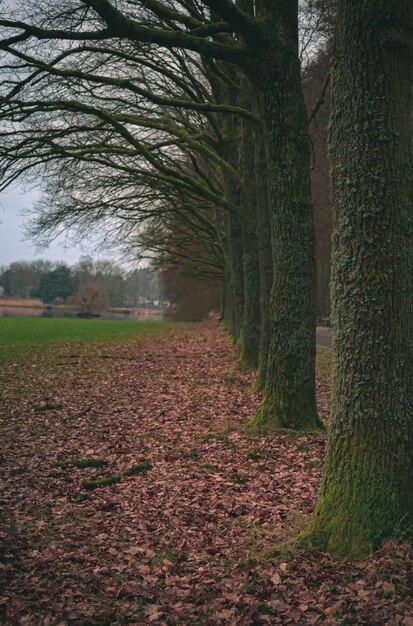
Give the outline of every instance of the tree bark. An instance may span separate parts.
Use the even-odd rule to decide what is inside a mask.
[[[269,187],[268,166],[268,155],[266,151],[265,142],[266,131],[262,123],[254,126],[255,172],[256,190],[257,224],[258,253],[260,277],[260,338],[259,343],[257,388],[264,388],[267,375],[267,367],[271,333],[270,304],[270,295],[273,279],[273,266],[271,236],[271,221]],[[255,101],[255,111],[259,112],[260,108],[259,104]]]
[[[257,233],[257,200],[255,170],[255,156],[253,126],[249,120],[239,119],[238,124],[239,164],[242,177],[242,184],[240,196],[241,204],[243,247],[244,301],[243,321],[239,345],[239,350],[242,361],[247,365],[255,368],[258,367],[258,358],[260,338],[260,278]],[[238,105],[248,110],[252,110],[251,85],[243,75],[240,80]]]
[[[236,345],[239,340],[243,326],[244,308],[244,275],[242,259],[243,255],[243,237],[240,211],[228,211],[226,217],[226,255],[228,284],[227,289],[230,306],[228,312],[228,329]],[[238,164],[238,156],[236,138],[235,120],[227,119],[223,129],[225,143],[223,147],[224,158],[236,168]],[[223,171],[223,187],[225,195],[235,207],[240,205],[240,194],[234,179],[229,173]]]
[[[228,275],[229,279],[228,290],[231,301],[231,308],[230,333],[236,345],[239,340],[243,326],[244,306],[244,287],[243,266],[242,261],[243,251],[242,230],[239,215],[229,212],[227,218],[227,243]]]
[[[413,6],[410,0],[383,0],[373,3],[356,0],[339,0],[337,39],[332,71],[332,115],[329,147],[332,170],[334,218],[332,292],[333,345],[333,388],[331,433],[320,496],[303,539],[338,556],[363,557],[386,537],[411,532],[413,517],[413,378],[412,296],[413,250],[412,228],[413,176],[409,146],[412,56]]]
[[[306,429],[321,426],[316,407],[315,386],[315,334],[316,322],[315,299],[315,241],[310,182],[310,154],[306,111],[302,92],[300,68],[298,57],[298,4],[293,0],[287,2],[264,0],[256,6],[266,18],[260,65],[253,70],[255,86],[262,93],[263,117],[268,136],[273,262],[273,282],[270,307],[271,335],[266,382],[263,401],[258,413],[251,423],[252,427]],[[282,32],[282,38],[274,36]],[[274,64],[267,60],[274,58]]]

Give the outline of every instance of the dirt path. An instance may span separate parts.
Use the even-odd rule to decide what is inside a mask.
[[[411,563],[403,546],[381,553],[368,563],[334,563],[325,555],[297,555],[291,562],[284,556],[270,557],[269,549],[289,536],[292,528],[299,528],[313,507],[319,485],[324,436],[252,435],[244,426],[258,406],[259,397],[251,391],[255,375],[240,369],[224,331],[216,325],[205,325],[167,337],[134,343],[98,345],[87,349],[55,348],[47,358],[34,357],[23,364],[11,364],[2,372],[5,393],[1,474],[3,479],[0,572],[4,580],[0,600],[3,624],[89,626],[120,624],[248,625],[253,624],[413,624],[409,586]],[[112,479],[114,483],[88,491],[82,481]],[[73,461],[97,459],[106,463],[101,467],[75,467]],[[326,396],[321,394],[323,412]]]

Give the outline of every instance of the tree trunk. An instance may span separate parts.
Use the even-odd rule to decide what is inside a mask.
[[[315,240],[310,187],[310,153],[307,129],[307,118],[301,84],[300,66],[298,58],[298,9],[296,1],[266,0],[257,5],[265,17],[265,42],[261,50],[261,63],[253,71],[251,77],[262,94],[263,113],[268,139],[273,259],[273,283],[270,306],[271,326],[271,338],[264,398],[258,414],[251,423],[252,427],[308,429],[322,425],[317,414],[315,392],[315,334],[316,322],[315,299]],[[275,44],[282,39],[283,45]]]
[[[240,210],[236,211],[228,211],[226,215],[226,261],[227,271],[226,278],[228,282],[227,287],[227,295],[230,306],[228,310],[228,329],[235,344],[239,341],[243,325],[244,307],[244,277],[242,260],[243,256],[243,237]],[[222,126],[222,132],[224,137],[223,156],[236,170],[238,166],[238,151],[236,139],[236,123],[234,119],[227,117]],[[223,171],[223,186],[225,197],[237,208],[240,204],[240,193],[233,176],[227,171]]]
[[[244,305],[244,283],[242,258],[243,252],[242,231],[239,216],[229,211],[227,219],[227,240],[229,279],[228,289],[231,300],[231,316],[230,333],[235,343],[239,341],[243,325]]]
[[[382,0],[373,4],[356,0],[339,0],[337,43],[333,62],[332,111],[330,142],[334,211],[332,294],[333,340],[333,375],[332,426],[320,497],[303,538],[337,555],[361,558],[378,545],[383,538],[411,531],[413,519],[413,388],[412,297],[413,251],[412,227],[413,176],[409,146],[412,59],[413,5],[411,0]]]
[[[257,233],[257,200],[255,170],[255,158],[253,127],[251,121],[244,119],[239,119],[238,125],[239,165],[242,177],[242,185],[240,194],[242,223],[243,247],[244,301],[243,321],[239,345],[239,350],[242,361],[246,364],[254,368],[258,367],[258,357],[260,337],[260,278]],[[238,105],[248,110],[252,110],[251,99],[251,87],[249,81],[243,76],[240,81]]]
[[[271,333],[270,304],[270,295],[273,279],[273,266],[271,236],[271,221],[268,172],[268,154],[266,154],[264,137],[266,133],[262,124],[256,124],[254,128],[256,196],[257,212],[257,230],[260,279],[260,333],[258,363],[258,372],[257,387],[264,388],[266,382],[268,357]],[[255,110],[258,112],[260,108],[256,102]]]

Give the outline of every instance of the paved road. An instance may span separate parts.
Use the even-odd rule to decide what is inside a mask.
[[[324,346],[331,347],[331,329],[327,327],[322,326],[318,326],[316,336],[317,344]]]

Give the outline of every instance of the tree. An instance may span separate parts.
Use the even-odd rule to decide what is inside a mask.
[[[297,4],[293,2],[272,2],[264,0],[257,4],[258,14],[265,17],[271,33],[282,32],[284,37],[282,46],[276,39],[266,39],[258,49],[262,56],[255,68],[255,77],[251,79],[261,98],[262,118],[268,143],[270,176],[271,230],[273,249],[273,284],[270,303],[271,335],[263,402],[256,417],[250,424],[254,427],[270,427],[313,428],[321,426],[316,407],[314,380],[315,372],[315,239],[309,173],[309,147],[306,111],[302,92],[298,48]],[[277,57],[277,63],[268,63],[266,59]]]
[[[410,112],[411,108],[413,5],[409,0],[384,0],[374,3],[351,0],[338,0],[337,36],[332,69],[332,115],[329,147],[332,169],[335,232],[333,243],[332,308],[333,332],[333,376],[332,425],[320,496],[304,538],[313,544],[341,556],[362,557],[387,537],[411,532],[413,521],[413,338],[412,334],[413,300],[411,281],[413,266],[413,241],[411,236],[413,188],[413,175],[410,151]]]
[[[15,297],[26,298],[33,295],[38,291],[41,278],[43,274],[52,270],[54,265],[49,261],[37,260],[32,262],[22,261],[12,262],[8,267],[3,270],[0,275],[0,284],[5,288],[5,295]]]
[[[38,291],[34,295],[41,298],[47,303],[51,303],[55,298],[60,297],[65,300],[73,294],[75,287],[70,268],[65,263],[59,263],[54,269],[42,275],[40,279]]]
[[[108,292],[104,285],[96,283],[85,283],[73,297],[72,302],[77,311],[81,316],[98,315],[104,312],[110,308],[110,302]]]
[[[79,261],[73,268],[73,273],[74,279],[78,287],[81,288],[85,285],[92,283],[102,285],[107,292],[112,307],[124,306],[126,297],[125,288],[125,274],[124,270],[112,261],[106,259],[95,261],[89,256],[82,256]]]

